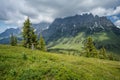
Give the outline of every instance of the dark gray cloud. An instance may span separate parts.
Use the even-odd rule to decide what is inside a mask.
[[[90,12],[96,15],[96,14],[100,16],[108,15],[110,16],[120,14],[120,0],[0,0],[0,20],[2,20],[8,24],[17,24],[21,26],[23,22],[27,15],[28,16],[30,17],[32,22],[35,23],[41,22],[42,21],[46,21],[50,22],[54,20],[57,17],[63,17],[78,14],[80,14],[84,12]]]

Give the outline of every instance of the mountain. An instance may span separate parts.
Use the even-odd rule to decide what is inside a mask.
[[[16,28],[8,28],[10,29],[6,29],[3,33],[0,34],[0,38],[3,38],[8,37],[13,33],[15,35],[20,34],[20,29],[18,28],[14,29]]]
[[[10,29],[6,29],[3,33],[0,34],[0,44],[9,44],[10,40],[10,35],[12,34],[16,36],[20,35],[21,31],[20,28],[8,28]],[[22,39],[17,39],[20,40]]]
[[[115,26],[111,21],[104,16],[102,17],[96,16],[98,15],[94,16],[91,14],[85,14],[81,15],[77,15],[63,18],[59,18],[55,19],[48,29],[47,28],[44,32],[43,30],[43,35],[48,45],[48,48],[53,49],[63,49],[61,50],[67,49],[71,49],[79,51],[83,48],[85,39],[89,36],[93,36],[92,37],[94,40],[94,44],[95,44],[97,48],[99,48],[103,46],[109,51],[117,53],[119,53],[120,45],[120,29]]]
[[[17,36],[19,41],[20,40],[22,39],[21,31],[23,31],[21,29],[23,28],[15,28],[17,29],[13,28],[8,28],[10,29],[6,29],[3,33],[0,34],[0,44],[9,44],[10,38],[10,36],[13,32],[13,35]],[[39,35],[41,32],[49,27],[50,23],[44,22],[43,22],[36,24],[32,24],[32,27],[35,29],[37,34]]]
[[[48,29],[50,24],[51,23],[44,22],[43,22],[36,24],[32,24],[33,28],[36,29],[36,33],[39,34],[44,30]]]

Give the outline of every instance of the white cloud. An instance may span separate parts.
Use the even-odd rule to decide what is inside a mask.
[[[92,9],[93,10],[89,11],[95,15],[104,16],[110,16],[120,14],[120,6],[118,6],[114,9],[115,8],[108,8],[108,9],[100,7]]]
[[[101,16],[106,15],[106,10],[103,8],[100,7],[96,8],[90,11],[92,14]]]
[[[117,6],[115,10],[113,10],[113,14],[120,14],[120,6],[118,6],[118,8]]]
[[[115,25],[120,27],[120,20],[118,20],[114,23]]]
[[[120,0],[70,0],[72,1],[68,0],[0,0],[0,20],[2,20],[6,22],[8,24],[13,24],[21,26],[24,21],[26,17],[28,15],[33,23],[38,23],[43,21],[52,22],[55,18],[59,17],[72,16],[70,15],[80,14],[84,12],[91,12],[100,16],[109,15],[113,15],[120,14]]]
[[[114,20],[118,20],[120,18],[116,16],[112,16],[112,17]]]

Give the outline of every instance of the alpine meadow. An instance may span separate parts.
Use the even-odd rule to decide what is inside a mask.
[[[73,1],[65,0],[51,0],[53,1],[47,0],[1,0],[0,3],[0,80],[120,80],[120,0],[71,0]]]

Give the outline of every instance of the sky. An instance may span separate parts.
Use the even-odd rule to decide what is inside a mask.
[[[103,16],[107,16],[116,26],[120,26],[120,0],[0,0],[0,33],[4,31],[5,29],[13,27],[13,28],[22,27],[24,20],[28,17],[29,17],[32,23],[48,22],[52,22],[55,18],[71,16],[78,14],[88,13],[92,13],[94,15]]]

